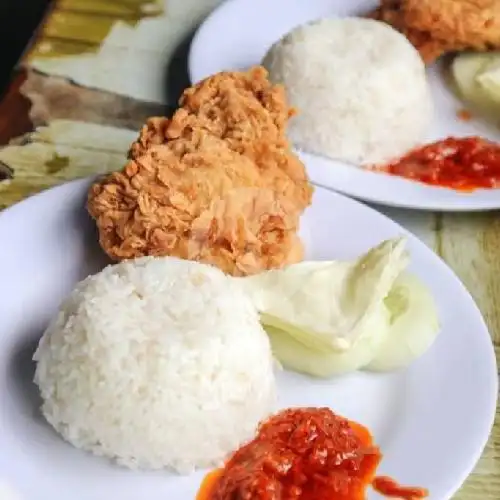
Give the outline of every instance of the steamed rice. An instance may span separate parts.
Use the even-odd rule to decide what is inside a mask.
[[[42,338],[34,357],[37,362],[35,377],[43,399],[42,413],[51,425],[76,447],[115,459],[124,466],[156,469],[170,467],[182,472],[219,464],[229,453],[254,435],[256,425],[272,411],[275,398],[275,382],[270,344],[251,301],[218,269],[202,264],[171,258],[148,257],[111,266],[81,282],[64,303]]]
[[[285,85],[290,104],[298,108],[299,114],[290,120],[289,135],[296,148],[358,165],[383,162],[400,156],[423,140],[432,118],[432,103],[424,65],[418,52],[404,36],[386,24],[373,20],[357,18],[339,18],[316,21],[296,28],[271,47],[263,61],[271,80]]]

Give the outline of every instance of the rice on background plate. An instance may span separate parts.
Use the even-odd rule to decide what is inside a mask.
[[[433,106],[424,64],[418,52],[404,36],[386,24],[374,20],[358,18],[326,18],[296,27],[270,48],[262,63],[268,71],[271,82],[284,84],[290,104],[298,109],[298,114],[290,120],[288,130],[289,136],[296,147],[305,151],[357,165],[365,165],[385,162],[401,155],[424,139],[432,120]]]

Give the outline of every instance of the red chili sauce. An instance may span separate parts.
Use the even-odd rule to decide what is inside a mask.
[[[472,113],[469,111],[465,109],[461,109],[457,111],[457,117],[462,121],[467,122],[471,120],[472,118]]]
[[[462,191],[470,191],[480,188],[493,188],[500,187],[500,145],[479,137],[471,137],[457,138],[451,137],[411,151],[400,159],[387,165],[374,168],[385,172],[428,184],[450,188]]]
[[[361,425],[336,415],[329,408],[297,408],[282,411],[260,425],[255,439],[238,450],[229,460],[223,469],[210,473],[202,484],[197,500],[365,500],[367,487],[374,481],[375,472],[382,456],[369,431]],[[417,500],[424,496],[400,496],[406,500]]]
[[[390,477],[380,476],[381,477],[376,477],[372,483],[374,489],[381,494],[387,497],[391,497],[406,500],[418,500],[428,496],[428,492],[426,489],[418,487],[408,487],[400,485]]]

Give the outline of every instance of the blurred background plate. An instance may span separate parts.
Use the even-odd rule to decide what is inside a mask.
[[[242,70],[259,63],[271,45],[292,28],[311,20],[323,17],[333,17],[365,14],[377,6],[378,2],[371,0],[310,0],[306,2],[299,0],[228,0],[216,9],[200,27],[191,44],[188,63],[190,78],[193,83],[220,71],[227,70]],[[406,179],[360,169],[347,164],[307,154],[305,156],[309,174],[312,182],[357,198],[385,205],[426,210],[459,211],[480,211],[500,208],[500,189],[478,190],[471,193],[464,193],[414,182]],[[445,84],[443,65],[435,64],[427,69],[435,106],[434,122],[425,140],[432,141],[451,136],[479,135],[496,141],[500,141],[500,130],[480,120],[463,121],[458,118],[457,113],[463,106]]]

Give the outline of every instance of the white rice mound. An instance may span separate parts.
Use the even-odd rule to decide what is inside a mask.
[[[173,258],[146,257],[107,267],[100,273],[83,280],[62,305],[59,313],[44,333],[34,357],[37,362],[35,378],[43,399],[42,413],[50,424],[68,441],[76,447],[114,459],[124,466],[149,469],[172,468],[181,473],[188,473],[196,468],[217,466],[228,454],[255,435],[257,424],[274,410],[276,388],[270,344],[251,301],[230,278],[214,267]]]
[[[296,147],[306,151],[357,165],[380,163],[399,157],[422,141],[431,122],[433,109],[429,87],[426,79],[425,66],[418,52],[404,36],[384,23],[363,18],[337,18],[320,20],[296,28],[271,47],[262,63],[268,71],[271,81],[285,85],[290,104],[298,109],[299,114],[290,120],[289,135]]]

